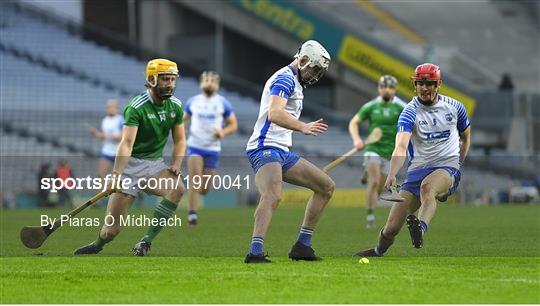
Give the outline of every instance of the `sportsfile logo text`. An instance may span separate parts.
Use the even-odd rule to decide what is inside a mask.
[[[203,175],[185,176],[179,175],[174,178],[140,178],[134,185],[131,178],[109,174],[103,178],[97,177],[93,178],[89,176],[82,178],[42,178],[40,182],[40,188],[55,193],[59,190],[65,189],[70,190],[97,190],[106,191],[108,186],[114,185],[115,189],[120,190],[125,190],[131,188],[136,188],[140,190],[149,189],[175,189],[179,187],[182,182],[187,189],[191,187],[197,188],[204,188],[206,189],[210,187],[214,190],[228,190],[233,189],[238,190],[243,189],[250,190],[250,175]]]
[[[120,190],[125,190],[133,186],[131,178],[127,177],[117,176],[110,174],[103,178],[97,177],[93,178],[89,176],[82,178],[68,178],[64,179],[60,178],[42,178],[40,188],[43,190],[48,190],[53,193],[63,189],[74,190],[97,190],[106,191],[108,186],[114,186],[115,189]],[[136,186],[140,189],[167,189],[178,188],[182,181],[182,176],[179,175],[175,178],[142,178],[137,181]]]

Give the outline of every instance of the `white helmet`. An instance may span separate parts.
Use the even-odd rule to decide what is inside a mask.
[[[305,86],[315,84],[324,74],[328,69],[331,58],[326,49],[318,42],[314,40],[308,40],[301,46],[295,56],[298,62],[299,78],[300,82]],[[306,64],[300,67],[300,61],[303,57],[307,57],[309,59]]]

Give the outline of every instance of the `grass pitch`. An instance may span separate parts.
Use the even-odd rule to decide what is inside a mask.
[[[199,227],[165,228],[154,242],[149,257],[135,259],[129,250],[146,230],[142,228],[126,228],[100,255],[77,257],[71,256],[73,249],[95,239],[99,227],[82,228],[66,227],[53,234],[39,250],[28,250],[19,242],[19,229],[25,225],[38,225],[42,212],[54,217],[62,210],[37,210],[1,211],[0,255],[1,271],[0,303],[536,303],[540,303],[540,206],[461,207],[441,205],[425,239],[425,247],[419,250],[413,249],[406,228],[398,237],[395,244],[385,258],[372,258],[370,264],[360,264],[350,254],[375,244],[378,229],[367,230],[363,227],[365,210],[358,208],[328,208],[313,238],[314,249],[325,259],[321,262],[291,262],[285,257],[296,238],[304,209],[282,207],[277,210],[264,245],[274,263],[267,265],[247,265],[242,262],[250,243],[253,208],[206,209],[201,211]],[[104,210],[92,209],[82,213],[82,217],[103,217]],[[377,209],[378,226],[384,222],[389,209]],[[132,214],[151,213],[151,211],[131,210]],[[183,218],[186,212],[178,212]]]

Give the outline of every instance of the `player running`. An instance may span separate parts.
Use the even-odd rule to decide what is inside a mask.
[[[118,114],[118,100],[111,99],[106,102],[106,111],[107,115],[102,119],[101,126],[101,131],[91,126],[87,129],[92,136],[98,139],[103,140],[103,144],[98,165],[98,176],[102,178],[112,169],[114,162],[117,148],[122,136],[123,120],[123,116]]]
[[[219,154],[221,150],[221,139],[235,132],[238,127],[236,117],[229,102],[222,96],[217,93],[220,83],[220,77],[216,72],[210,71],[204,71],[200,77],[200,86],[202,93],[191,98],[187,102],[185,106],[184,121],[186,122],[191,119],[191,123],[187,143],[187,147],[189,179],[197,177],[201,178],[201,184],[190,184],[190,192],[188,198],[188,221],[190,225],[196,225],[198,219],[197,214],[197,210],[199,203],[199,194],[205,195],[210,189],[212,184],[207,183],[216,174],[216,170],[218,166]]]
[[[396,96],[397,79],[389,75],[385,75],[380,77],[378,84],[378,90],[379,96],[363,105],[349,123],[349,131],[355,147],[360,150],[364,148],[364,144],[362,139],[359,134],[359,128],[362,122],[369,121],[369,134],[375,128],[380,128],[382,131],[382,138],[377,142],[366,146],[364,156],[365,175],[367,175],[367,188],[366,199],[367,205],[366,228],[373,228],[375,225],[375,217],[374,210],[379,196],[383,189],[385,179],[388,172],[390,160],[395,142],[395,136],[397,132],[397,122],[400,115],[406,104]]]
[[[146,69],[146,84],[147,90],[132,98],[124,110],[124,127],[122,137],[116,153],[113,174],[123,180],[130,178],[131,182],[127,188],[111,195],[108,202],[107,214],[113,217],[112,225],[105,224],[100,231],[98,239],[88,245],[75,250],[75,255],[99,253],[105,244],[113,240],[120,231],[120,216],[126,217],[128,210],[141,186],[139,182],[154,178],[158,181],[167,179],[175,182],[174,187],[169,184],[164,184],[155,189],[143,189],[147,193],[163,197],[162,201],[156,206],[153,216],[154,220],[159,220],[158,225],[149,227],[146,234],[133,248],[134,255],[145,256],[150,249],[151,243],[162,228],[163,221],[173,216],[184,191],[184,185],[179,179],[182,160],[185,150],[185,134],[183,122],[183,109],[180,101],[173,96],[178,76],[178,69],[176,63],[165,59],[155,59],[148,62]],[[171,164],[168,166],[163,162],[162,153],[170,132],[172,132],[173,148]]]
[[[316,83],[329,68],[330,56],[323,46],[312,40],[304,43],[296,54],[293,62],[274,73],[265,84],[261,99],[259,115],[252,135],[247,145],[247,153],[248,159],[255,173],[255,183],[260,194],[260,200],[254,215],[254,227],[250,251],[245,258],[244,263],[267,263],[271,262],[263,252],[264,238],[274,211],[280,202],[282,185],[282,181],[311,189],[314,193],[307,204],[304,218],[298,239],[287,256],[293,260],[319,260],[311,246],[311,237],[323,210],[333,194],[335,184],[330,177],[314,165],[290,151],[293,131],[299,131],[306,135],[316,136],[323,133],[328,129],[322,119],[308,123],[299,120],[303,103],[303,88]]]
[[[396,175],[405,161],[408,150],[409,160],[406,180],[401,189],[400,195],[404,198],[404,202],[394,204],[391,210],[384,228],[380,231],[378,244],[375,248],[359,252],[354,255],[363,256],[382,256],[393,243],[396,236],[406,220],[414,248],[419,248],[423,247],[423,238],[434,215],[438,200],[444,202],[450,194],[454,193],[460,180],[460,165],[466,158],[470,144],[470,123],[464,106],[458,101],[438,93],[442,81],[439,67],[433,64],[426,63],[416,67],[413,79],[416,95],[399,117],[395,148],[393,152],[388,176],[385,183],[386,189],[396,185]],[[418,210],[418,217],[412,214]]]

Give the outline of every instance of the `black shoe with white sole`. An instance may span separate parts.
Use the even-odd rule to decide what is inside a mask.
[[[422,248],[423,244],[423,237],[422,228],[421,228],[419,219],[414,215],[413,216],[412,214],[408,216],[406,220],[408,229],[409,229],[410,234],[413,246],[416,248]]]

